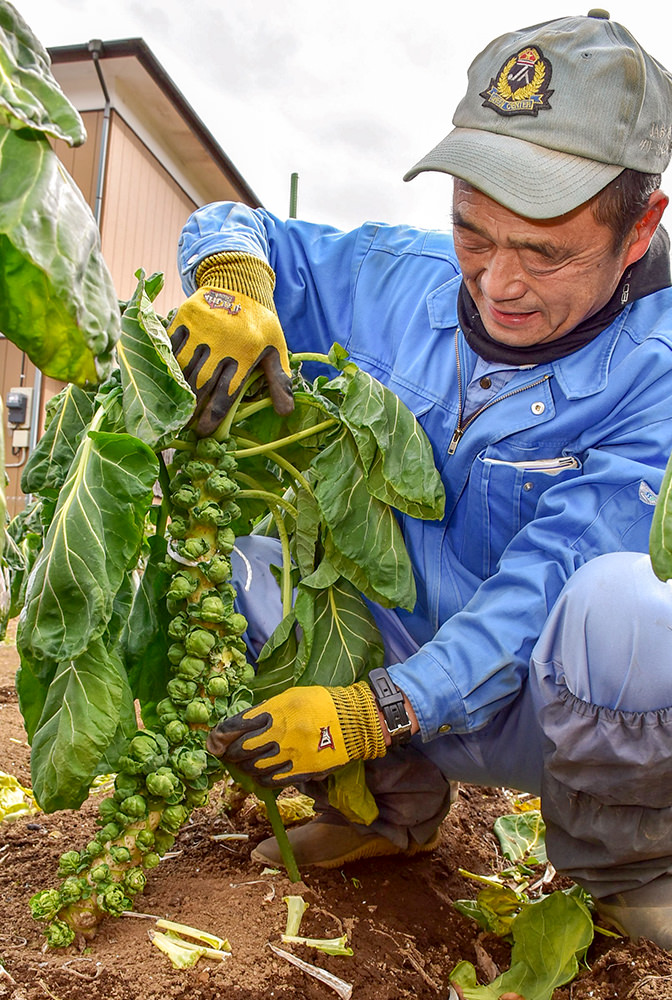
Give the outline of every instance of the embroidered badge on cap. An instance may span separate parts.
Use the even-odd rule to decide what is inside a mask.
[[[209,289],[204,292],[203,297],[206,303],[213,309],[224,309],[232,315],[236,315],[240,312],[242,308],[240,304],[235,304],[235,297],[229,293],[224,292],[213,289]]]
[[[553,92],[549,88],[552,70],[550,62],[544,57],[540,49],[530,46],[509,58],[502,66],[496,78],[492,78],[488,89],[479,95],[484,98],[483,106],[491,108],[501,115],[513,115],[522,114],[536,116],[540,110],[545,110],[551,107],[549,99]]]
[[[320,728],[320,736],[318,744],[318,751],[329,748],[331,749],[335,749],[335,744],[328,725]]]

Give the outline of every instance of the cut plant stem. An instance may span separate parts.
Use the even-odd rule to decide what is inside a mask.
[[[254,794],[264,803],[273,833],[278,843],[282,859],[290,881],[297,882],[302,880],[287,833],[281,818],[276,799],[277,793],[272,789],[264,788],[227,761],[225,765],[233,780],[247,791]]]

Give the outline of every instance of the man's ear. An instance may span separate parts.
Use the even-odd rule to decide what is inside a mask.
[[[651,241],[669,201],[668,197],[661,189],[657,189],[650,196],[646,210],[640,219],[634,226],[628,238],[626,256],[624,262],[624,268],[640,259],[647,251]]]

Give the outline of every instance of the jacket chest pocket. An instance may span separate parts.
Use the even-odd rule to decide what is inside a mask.
[[[467,488],[459,504],[464,506],[460,519],[462,528],[461,560],[470,570],[484,579],[492,575],[505,548],[519,531],[534,518],[542,495],[554,486],[581,475],[581,462],[574,456],[562,455],[550,458],[509,461],[493,458],[481,453],[473,463]]]

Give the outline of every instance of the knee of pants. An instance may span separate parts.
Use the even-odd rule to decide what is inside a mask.
[[[597,557],[581,567],[572,575],[553,608],[532,656],[533,669],[541,670],[584,702],[628,712],[648,712],[672,706],[672,672],[668,669],[672,654],[672,582],[661,582],[653,572],[648,554],[621,552]]]

